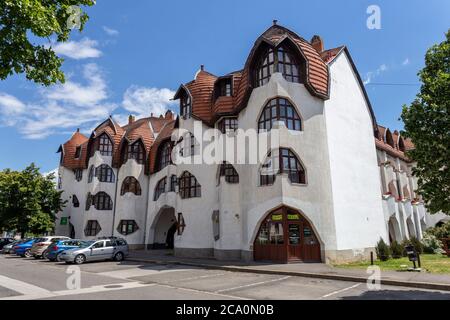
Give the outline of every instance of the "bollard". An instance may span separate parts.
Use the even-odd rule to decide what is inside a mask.
[[[371,265],[374,265],[373,252],[371,251],[370,253]]]

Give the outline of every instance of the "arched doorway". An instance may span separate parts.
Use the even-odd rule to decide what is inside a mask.
[[[293,262],[297,261],[308,262],[321,262],[320,245],[318,240],[310,224],[298,211],[286,207],[282,207],[269,213],[261,223],[254,244],[254,260],[262,260],[282,262]]]
[[[175,214],[175,209],[171,207],[166,207],[161,209],[155,220],[154,230],[154,234],[153,249],[173,249],[174,245],[174,236],[177,229],[177,222]]]
[[[394,241],[401,242],[401,237],[399,225],[397,220],[395,217],[391,217],[389,220],[388,224],[389,232],[389,240],[391,244]]]

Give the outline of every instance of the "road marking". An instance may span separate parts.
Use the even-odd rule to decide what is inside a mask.
[[[184,291],[188,291],[192,292],[205,294],[218,296],[227,298],[231,299],[246,300],[251,300],[250,298],[246,298],[237,296],[230,295],[218,293],[217,291],[215,292],[200,290],[196,289],[188,288],[173,286],[166,284],[157,284],[157,286],[165,287]]]
[[[213,277],[225,275],[228,273],[218,273],[220,274],[215,274],[199,276],[186,278],[180,279],[175,280],[166,282],[164,283],[169,283],[185,281],[195,280],[208,278]]]
[[[281,281],[282,281],[291,277],[292,276],[285,276],[285,277],[274,279],[266,281],[259,282],[257,283],[253,283],[245,285],[235,287],[226,289],[219,290],[215,291],[215,293],[219,293],[236,290],[244,288],[256,286],[274,282]]]
[[[38,294],[45,295],[50,293],[50,291],[45,289],[25,282],[7,277],[2,275],[0,275],[0,284],[1,286],[19,293],[23,295],[33,295]]]
[[[318,298],[321,299],[326,298],[331,296],[334,295],[350,290],[357,287],[361,285],[363,283],[360,283],[353,285],[349,287],[335,291],[332,292],[322,296],[322,297]]]
[[[137,268],[131,268],[129,269],[119,270],[97,273],[96,274],[98,275],[115,278],[122,279],[126,279],[135,277],[139,277],[156,274],[160,274],[172,272],[183,271],[191,271],[188,269],[176,269],[160,270],[156,270]]]

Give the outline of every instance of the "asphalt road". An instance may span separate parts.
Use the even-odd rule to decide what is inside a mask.
[[[59,299],[72,300],[87,299],[91,300],[100,299],[151,299],[159,300],[164,299],[177,300],[190,299],[194,300],[235,299],[243,300],[252,299],[294,299],[298,300],[337,299],[380,299],[384,300],[403,299],[441,299],[450,300],[450,292],[445,292],[388,286],[382,286],[380,290],[372,291],[363,283],[308,278],[277,275],[271,275],[213,270],[177,265],[159,265],[130,262],[96,262],[83,264],[78,268],[62,263],[55,263],[42,260],[27,259],[9,255],[0,255],[0,299]]]

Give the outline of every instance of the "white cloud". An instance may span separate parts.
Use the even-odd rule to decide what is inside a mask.
[[[108,117],[117,107],[117,105],[106,101],[108,97],[106,83],[98,67],[94,64],[86,64],[83,69],[83,75],[86,85],[71,81],[67,81],[65,84],[57,86],[53,89],[45,89],[39,91],[41,98],[38,102],[25,104],[16,98],[8,95],[4,93],[0,93],[1,97],[8,97],[8,101],[14,101],[10,106],[15,104],[21,106],[12,118],[6,109],[0,108],[0,123],[7,126],[16,126],[17,130],[25,137],[31,139],[41,139],[53,134],[60,133],[78,127],[84,128],[92,126],[99,121]],[[14,118],[14,124],[8,119]]]
[[[106,33],[110,36],[115,36],[119,35],[119,31],[108,27],[106,26],[104,26],[102,27],[105,32]]]
[[[373,78],[378,77],[382,73],[388,70],[388,66],[386,64],[382,64],[376,69],[378,70],[368,72],[366,73],[366,77],[364,81],[363,80],[364,85],[370,84],[373,79]]]
[[[11,95],[4,93],[0,92],[0,108],[2,113],[4,114],[11,115],[18,114],[22,113],[25,109],[25,104],[23,103],[15,97]]]
[[[124,94],[122,105],[126,110],[135,114],[139,117],[144,116],[148,116],[152,113],[156,116],[163,114],[169,109],[176,106],[176,102],[170,100],[174,97],[175,92],[166,88],[150,88],[135,86],[130,86]]]
[[[82,59],[91,58],[97,58],[101,56],[102,52],[96,48],[98,46],[98,42],[89,38],[85,38],[79,41],[69,41],[56,44],[53,49],[57,54],[69,57],[70,58],[78,60]]]
[[[406,58],[402,63],[403,66],[405,66],[409,64],[410,62],[409,58]]]

